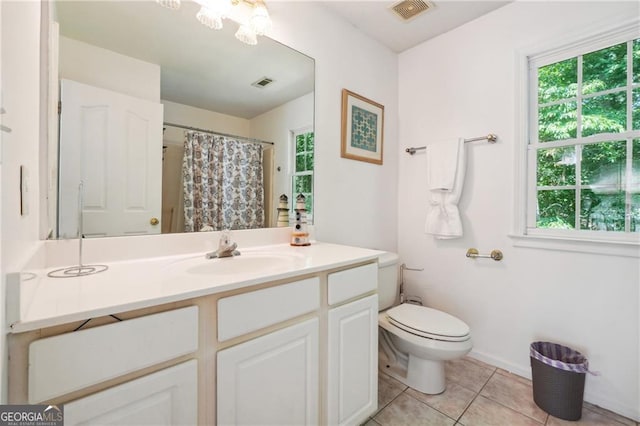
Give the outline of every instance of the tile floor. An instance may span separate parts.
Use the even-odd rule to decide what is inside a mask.
[[[469,426],[538,426],[542,425],[553,426],[573,425],[578,426],[640,426],[639,423],[588,403],[584,403],[581,421],[573,422],[561,420],[549,415],[538,407],[533,401],[531,381],[468,357],[458,360],[448,362],[446,366],[447,388],[445,392],[439,395],[427,395],[411,389],[384,373],[379,374],[378,412],[367,421],[364,426],[406,426],[421,425],[448,426],[452,425]]]

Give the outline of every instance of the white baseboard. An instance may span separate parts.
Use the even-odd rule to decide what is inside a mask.
[[[640,407],[632,407],[621,404],[619,401],[613,400],[604,395],[596,394],[585,391],[584,400],[589,403],[595,405],[636,421],[640,421]],[[529,365],[525,366],[515,364],[494,356],[484,353],[476,351],[472,351],[467,355],[472,358],[502,369],[514,374],[531,380],[531,370]]]

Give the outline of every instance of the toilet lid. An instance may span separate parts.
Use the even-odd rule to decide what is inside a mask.
[[[456,341],[467,340],[470,332],[469,326],[459,319],[451,315],[441,311],[427,307],[410,304],[403,304],[387,310],[387,315],[391,323],[404,330],[417,335],[429,338],[441,340]]]

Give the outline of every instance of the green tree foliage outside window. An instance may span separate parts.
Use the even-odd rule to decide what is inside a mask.
[[[532,138],[536,156],[536,228],[542,228],[629,232],[640,232],[640,38],[537,68],[537,138]]]
[[[292,196],[292,207],[295,208],[295,199],[298,194],[303,194],[305,197],[307,213],[308,217],[312,217],[313,213],[313,182],[314,160],[314,132],[306,132],[294,134],[295,154],[294,160],[295,164],[292,186],[293,191]]]

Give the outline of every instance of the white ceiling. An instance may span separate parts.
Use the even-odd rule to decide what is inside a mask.
[[[399,53],[432,38],[451,30],[509,3],[511,1],[488,1],[480,0],[470,1],[448,0],[434,0],[429,2],[433,7],[411,19],[406,21],[397,16],[390,8],[400,0],[370,0],[368,1],[324,1],[324,5],[333,13],[342,17],[368,36],[378,41],[392,50]]]
[[[260,37],[257,46],[249,46],[235,39],[234,34],[238,27],[234,21],[226,20],[222,30],[212,30],[199,23],[195,17],[199,7],[195,2],[183,1],[179,10],[170,10],[160,6],[154,1],[56,1],[55,18],[60,24],[61,35],[151,63],[160,65],[161,71],[161,99],[249,119],[314,90],[314,60],[269,38]],[[263,77],[271,78],[275,81],[262,89],[250,85]]]

